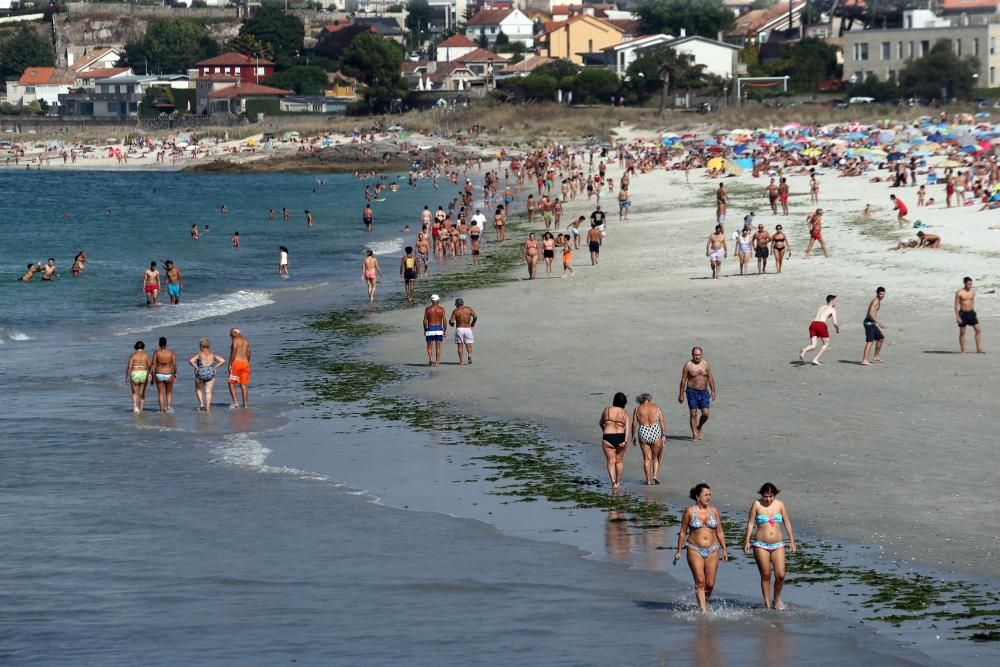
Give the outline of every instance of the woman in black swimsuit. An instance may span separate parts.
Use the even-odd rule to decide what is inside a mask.
[[[783,231],[782,225],[777,225],[775,233],[771,238],[772,244],[772,248],[774,253],[777,273],[781,273],[784,258],[789,251],[788,246],[787,238]]]
[[[619,392],[614,395],[612,405],[604,409],[599,420],[599,425],[602,430],[602,446],[607,462],[607,468],[613,491],[619,489],[623,470],[623,461],[631,434],[631,421],[630,416],[626,410],[627,398],[624,393]]]

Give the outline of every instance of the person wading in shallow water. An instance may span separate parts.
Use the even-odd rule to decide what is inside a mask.
[[[674,560],[679,560],[683,551],[687,550],[687,560],[694,580],[696,596],[700,609],[705,614],[708,610],[708,601],[715,587],[717,571],[720,561],[728,560],[728,554],[720,515],[716,507],[711,504],[711,490],[708,484],[703,482],[690,489],[690,498],[696,502],[683,513],[679,534],[677,550]]]

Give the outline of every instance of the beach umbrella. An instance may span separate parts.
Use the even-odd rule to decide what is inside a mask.
[[[894,152],[887,155],[887,159],[890,161],[897,161],[905,158],[904,153],[900,152]]]
[[[714,139],[710,138],[706,138],[703,143],[707,146],[715,146],[719,143]]]
[[[716,157],[711,159],[707,162],[707,166],[709,169],[718,170],[724,168],[726,161],[721,157]]]
[[[970,145],[972,144],[963,146],[961,150],[966,153],[977,153],[983,149],[977,145]]]
[[[893,146],[893,150],[898,152],[905,153],[911,149],[911,145],[907,143],[900,143]]]
[[[927,136],[927,140],[933,142],[941,142],[945,137],[938,131],[936,131],[931,134]]]
[[[936,166],[944,168],[956,168],[962,166],[961,163],[952,159],[947,159],[938,163]]]
[[[723,147],[716,145],[712,146],[709,146],[707,150],[711,154],[716,155],[725,151]]]
[[[890,142],[895,139],[895,132],[884,130],[878,133],[878,141],[881,143],[886,143]]]
[[[803,145],[797,143],[790,142],[783,144],[782,149],[789,151],[801,151],[804,147]]]
[[[866,135],[862,133],[858,132],[852,132],[844,135],[844,138],[850,140],[856,140],[863,139]]]
[[[743,173],[743,168],[738,164],[731,160],[725,160],[724,167],[725,172],[731,175],[738,176]]]
[[[932,153],[928,151],[924,150],[917,150],[919,151],[915,151],[911,154],[917,157],[927,157],[932,155]]]

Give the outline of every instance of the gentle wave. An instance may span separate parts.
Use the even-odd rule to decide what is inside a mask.
[[[149,312],[150,318],[154,322],[116,332],[115,335],[125,335],[148,332],[158,328],[186,323],[260,307],[272,304],[273,300],[267,291],[241,290],[234,293],[223,296],[214,301],[202,302],[183,302],[177,306],[163,304],[154,311]]]
[[[400,237],[395,239],[374,242],[369,247],[375,255],[400,254],[404,248],[407,241],[404,238]]]
[[[294,468],[269,466],[265,465],[268,454],[272,451],[256,440],[244,433],[238,433],[224,437],[224,443],[213,448],[214,462],[236,467],[240,467],[267,474],[281,474],[293,476],[302,479],[325,481],[329,479],[326,475],[299,470]]]
[[[8,341],[26,341],[31,340],[31,337],[24,333],[16,330],[0,327],[0,345]]]

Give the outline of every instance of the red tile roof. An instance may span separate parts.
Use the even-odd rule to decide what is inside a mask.
[[[221,55],[198,62],[196,66],[245,66],[268,65],[273,65],[273,62],[263,57],[257,58],[253,56],[235,52],[228,52]]]
[[[485,62],[489,60],[493,60],[497,62],[505,62],[509,58],[481,48],[478,48],[452,61],[453,62],[459,63],[478,62]]]
[[[119,54],[119,50],[112,48],[102,48],[94,51],[88,54],[81,56],[79,61],[75,63],[71,68],[77,71],[80,71],[85,69],[101,58],[111,53]]]
[[[968,10],[980,10],[997,11],[998,0],[939,0],[938,5],[940,9],[944,11],[957,12]]]
[[[455,34],[438,44],[438,47],[475,47],[477,46],[475,42],[460,34]]]
[[[132,71],[132,67],[125,67],[123,68],[104,68],[94,69],[83,72],[78,72],[76,76],[79,79],[99,79],[108,78]]]
[[[240,97],[275,96],[279,96],[291,94],[294,91],[276,88],[252,83],[246,83],[239,85],[229,86],[212,92],[207,95],[207,98],[214,99],[234,99]]]
[[[232,74],[214,73],[210,73],[195,77],[199,80],[203,80],[225,82],[234,82],[240,80],[240,77]]]
[[[72,71],[50,67],[28,67],[17,82],[22,85],[63,85],[76,83],[76,75]]]
[[[499,9],[495,10],[481,10],[467,20],[466,26],[479,25],[498,25],[511,14],[516,10],[510,9]]]
[[[641,20],[633,19],[599,19],[620,29],[624,35],[638,35],[641,31]]]

